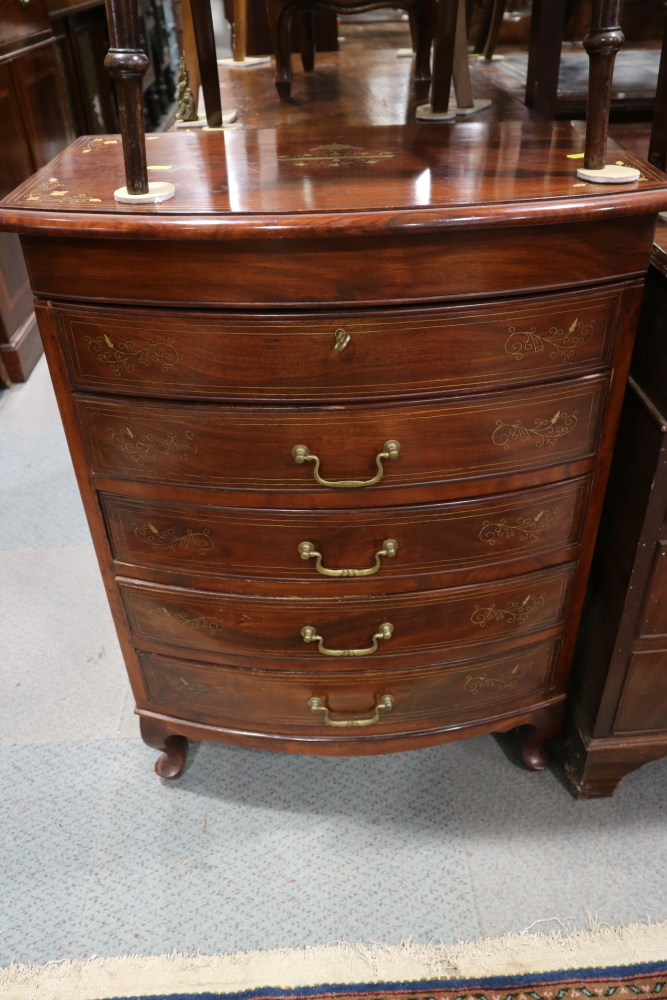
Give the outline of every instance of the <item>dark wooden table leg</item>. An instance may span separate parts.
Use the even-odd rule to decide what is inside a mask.
[[[483,50],[483,56],[486,62],[492,61],[493,55],[497,46],[503,21],[503,17],[505,10],[505,0],[494,0],[492,14],[489,29]]]
[[[210,0],[190,0],[195,38],[208,128],[220,128],[223,123],[215,42],[210,4]]]
[[[531,725],[519,727],[520,752],[524,763],[530,770],[540,771],[549,766],[549,759],[543,748],[543,743],[557,735],[563,727],[565,719],[565,704],[561,702],[533,713]]]
[[[275,85],[280,99],[285,101],[290,99],[292,80],[292,64],[290,34],[290,15],[284,12],[284,5],[277,0],[271,0],[267,5],[268,20],[276,62],[276,72]]]
[[[149,746],[162,752],[155,765],[155,771],[161,777],[167,779],[175,779],[181,776],[186,760],[188,748],[188,740],[185,736],[169,734],[163,723],[150,717],[140,716],[140,730],[143,741]]]
[[[551,121],[555,116],[562,45],[564,36],[567,0],[533,0],[525,103],[529,108]]]
[[[659,73],[658,78],[648,158],[649,162],[664,172],[667,162],[667,19],[666,17],[663,39]]]

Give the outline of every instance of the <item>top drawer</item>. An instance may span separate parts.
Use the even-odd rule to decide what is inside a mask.
[[[622,290],[617,289],[524,299],[481,306],[326,312],[316,315],[233,315],[67,306],[54,308],[73,386],[81,389],[169,398],[202,398],[228,400],[259,398],[273,401],[348,400],[448,393],[465,389],[484,389],[589,372],[609,364]]]

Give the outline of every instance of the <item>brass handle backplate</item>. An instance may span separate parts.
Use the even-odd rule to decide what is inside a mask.
[[[336,720],[332,719],[328,708],[324,703],[323,699],[316,697],[311,697],[308,701],[308,706],[312,712],[324,711],[324,720],[326,725],[337,727],[354,727],[369,726],[380,722],[380,710],[389,711],[393,708],[394,702],[393,695],[386,694],[381,696],[374,708],[374,713],[371,717]]]
[[[313,474],[316,481],[322,485],[334,488],[351,488],[369,486],[378,482],[383,478],[384,470],[382,463],[384,459],[396,459],[400,452],[400,443],[393,439],[385,442],[382,451],[376,456],[377,474],[369,480],[349,480],[329,481],[324,479],[319,475],[320,461],[319,457],[310,453],[307,446],[300,444],[293,447],[291,454],[297,464],[302,464],[306,461],[314,462]]]
[[[323,556],[320,552],[316,551],[313,543],[308,541],[299,542],[298,551],[303,561],[315,557],[317,572],[328,577],[361,577],[373,575],[380,570],[380,559],[384,556],[393,558],[396,554],[398,549],[398,542],[393,539],[387,539],[382,544],[382,548],[375,553],[375,562],[373,566],[362,569],[329,569],[322,565]]]
[[[363,656],[368,655],[374,652],[378,649],[378,642],[381,638],[387,640],[391,638],[393,631],[393,626],[389,623],[383,623],[379,628],[378,632],[373,635],[373,644],[369,647],[358,649],[330,649],[325,647],[323,637],[317,634],[316,629],[312,626],[305,626],[301,629],[300,633],[306,643],[314,642],[318,642],[318,646],[319,652],[325,655],[334,657]]]

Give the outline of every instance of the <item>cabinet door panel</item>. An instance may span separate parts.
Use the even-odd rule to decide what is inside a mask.
[[[67,105],[55,40],[50,41],[25,52],[10,63],[12,76],[34,162],[34,168],[38,169],[46,164],[71,142],[75,137]]]
[[[2,152],[0,156],[0,198],[3,198],[30,175],[35,168],[32,162],[30,151],[21,119],[21,112],[15,95],[9,63],[0,63],[0,148]]]

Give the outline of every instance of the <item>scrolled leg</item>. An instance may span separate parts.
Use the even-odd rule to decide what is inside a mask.
[[[521,755],[524,763],[529,770],[540,771],[548,767],[550,761],[543,748],[543,743],[555,737],[563,727],[565,719],[564,703],[562,702],[534,712],[531,717],[531,724],[519,727],[519,738]]]
[[[161,752],[160,756],[155,764],[155,771],[160,777],[173,780],[181,776],[186,760],[188,748],[188,739],[181,735],[170,734],[162,722],[149,717],[140,716],[140,730],[143,741],[149,746]]]
[[[290,42],[290,29],[291,13],[282,8],[278,0],[272,0],[267,5],[268,19],[274,50],[276,62],[276,71],[275,84],[280,99],[285,101],[289,99],[291,93],[292,73],[292,62]]]
[[[315,54],[315,36],[314,11],[303,11],[300,18],[301,58],[304,72],[312,72],[314,68]]]

